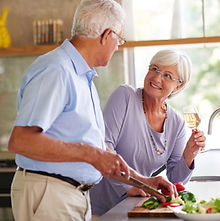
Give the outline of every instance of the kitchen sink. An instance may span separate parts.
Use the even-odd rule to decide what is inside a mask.
[[[190,181],[186,184],[186,188],[187,190],[192,192],[196,196],[197,200],[208,200],[213,197],[214,198],[220,198],[220,193],[219,189],[220,185],[220,149],[210,149],[206,151],[206,152],[198,154],[195,160],[195,168],[192,176]]]
[[[213,176],[214,177],[220,177],[220,149],[208,149],[206,152],[198,154],[195,160],[195,168],[193,172],[192,178],[193,180],[193,177],[205,177],[203,176],[209,177]]]

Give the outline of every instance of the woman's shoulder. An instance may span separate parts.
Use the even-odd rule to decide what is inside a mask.
[[[109,98],[107,103],[108,103],[121,106],[125,104],[132,103],[130,102],[135,103],[137,99],[137,93],[138,89],[136,89],[130,85],[125,84],[121,84],[123,85],[118,86],[112,93]]]
[[[184,123],[184,120],[179,111],[174,109],[174,108],[169,105],[167,105],[168,111],[169,116],[176,122],[178,123],[176,124],[183,123]]]
[[[133,87],[133,86],[127,84],[123,84],[121,85],[117,88],[115,90],[113,93],[116,93],[118,96],[118,94],[126,96],[135,96],[138,92],[140,90],[138,87],[138,89]]]

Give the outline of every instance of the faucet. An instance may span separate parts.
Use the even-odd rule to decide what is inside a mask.
[[[212,133],[212,124],[215,117],[220,111],[220,107],[218,108],[214,111],[210,117],[208,127],[208,134],[211,135]]]

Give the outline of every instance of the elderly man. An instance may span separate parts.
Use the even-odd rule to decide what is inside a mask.
[[[13,213],[16,221],[45,220],[61,221],[74,220],[91,220],[91,208],[88,190],[102,179],[102,176],[115,178],[128,183],[128,178],[130,174],[147,182],[147,179],[132,170],[119,155],[111,152],[104,142],[105,133],[103,119],[97,92],[92,80],[96,74],[94,67],[107,65],[113,54],[117,50],[119,45],[125,42],[120,36],[122,32],[124,20],[124,13],[120,5],[112,0],[82,0],[74,16],[71,40],[65,40],[61,46],[54,50],[37,58],[29,68],[22,79],[18,99],[18,113],[8,146],[9,150],[16,153],[16,162],[18,168],[15,174],[11,189],[12,205]],[[159,177],[154,182],[155,187],[165,185],[171,194],[176,192],[172,184]],[[121,171],[125,172],[126,178],[121,178]]]

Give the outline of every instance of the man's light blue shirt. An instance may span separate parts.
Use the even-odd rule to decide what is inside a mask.
[[[104,124],[98,95],[94,84],[92,81],[93,77],[97,74],[94,69],[91,69],[73,45],[66,39],[61,46],[50,52],[37,58],[29,68],[23,78],[18,96],[18,114],[15,122],[15,126],[36,126],[41,127],[46,135],[67,142],[76,142],[90,144],[105,150],[104,137]],[[48,162],[38,161],[16,154],[16,162],[18,166],[26,169],[58,174],[73,178],[84,183],[96,183],[100,181],[102,177],[101,173],[88,163],[82,162]]]

